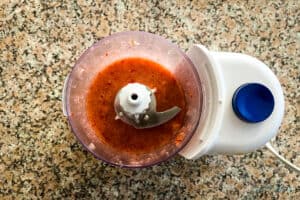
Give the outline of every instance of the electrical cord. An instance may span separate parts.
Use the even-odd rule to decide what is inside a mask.
[[[275,156],[289,167],[295,171],[299,174],[300,174],[300,168],[295,165],[287,160],[277,152],[271,144],[269,141],[265,146],[267,147],[269,151],[271,151]]]

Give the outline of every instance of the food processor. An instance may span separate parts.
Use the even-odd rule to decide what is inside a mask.
[[[71,72],[66,78],[63,93],[63,111],[74,134],[87,150],[91,152],[95,157],[111,164],[123,167],[137,168],[150,166],[166,160],[178,153],[188,159],[196,159],[206,154],[237,154],[250,152],[266,145],[277,157],[299,172],[299,168],[287,161],[274,150],[269,142],[276,135],[284,114],[284,97],[279,81],[270,69],[263,63],[257,59],[250,56],[238,53],[222,52],[213,52],[198,44],[194,45],[185,53],[174,44],[160,36],[144,32],[133,31],[117,33],[104,38],[87,49],[77,61]],[[127,152],[121,152],[111,147],[97,137],[87,118],[86,103],[87,92],[92,82],[99,73],[112,63],[118,60],[132,57],[136,57],[148,59],[158,63],[171,73],[183,89],[186,103],[186,111],[183,124],[176,135],[181,134],[180,143],[176,136],[161,148],[142,154],[134,155]],[[129,83],[121,88],[112,103],[116,114],[115,120],[120,120],[138,129],[146,129],[156,127],[169,122],[180,112],[181,108],[175,106],[167,110],[158,112],[156,108],[155,88],[151,88],[139,83]]]

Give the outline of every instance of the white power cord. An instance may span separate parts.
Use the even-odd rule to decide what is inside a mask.
[[[265,146],[280,160],[284,163],[289,167],[295,171],[300,174],[300,168],[295,165],[287,160],[276,151],[273,147],[269,141]]]

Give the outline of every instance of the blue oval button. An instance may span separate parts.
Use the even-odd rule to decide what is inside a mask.
[[[235,113],[241,120],[251,123],[255,123],[263,121],[268,118],[271,114],[274,108],[274,98],[270,90],[265,86],[261,84],[257,83],[248,83],[240,86],[235,92],[232,99],[232,106]]]

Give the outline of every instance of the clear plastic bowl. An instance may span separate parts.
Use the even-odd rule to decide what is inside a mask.
[[[86,149],[90,151],[95,157],[111,164],[126,167],[144,167],[156,164],[166,160],[180,151],[189,141],[198,125],[201,113],[203,100],[201,88],[201,83],[195,67],[188,57],[175,45],[160,36],[144,32],[122,32],[106,37],[93,45],[83,53],[74,66],[66,82],[66,90],[64,96],[64,103],[68,119],[73,132]],[[180,131],[184,131],[186,134],[179,146],[172,142],[161,148],[149,153],[137,156],[133,156],[125,152],[118,152],[98,139],[87,118],[85,105],[86,105],[85,99],[90,85],[92,81],[98,73],[114,61],[130,57],[139,57],[149,59],[158,63],[167,68],[174,76],[184,90],[187,108],[184,124]]]

